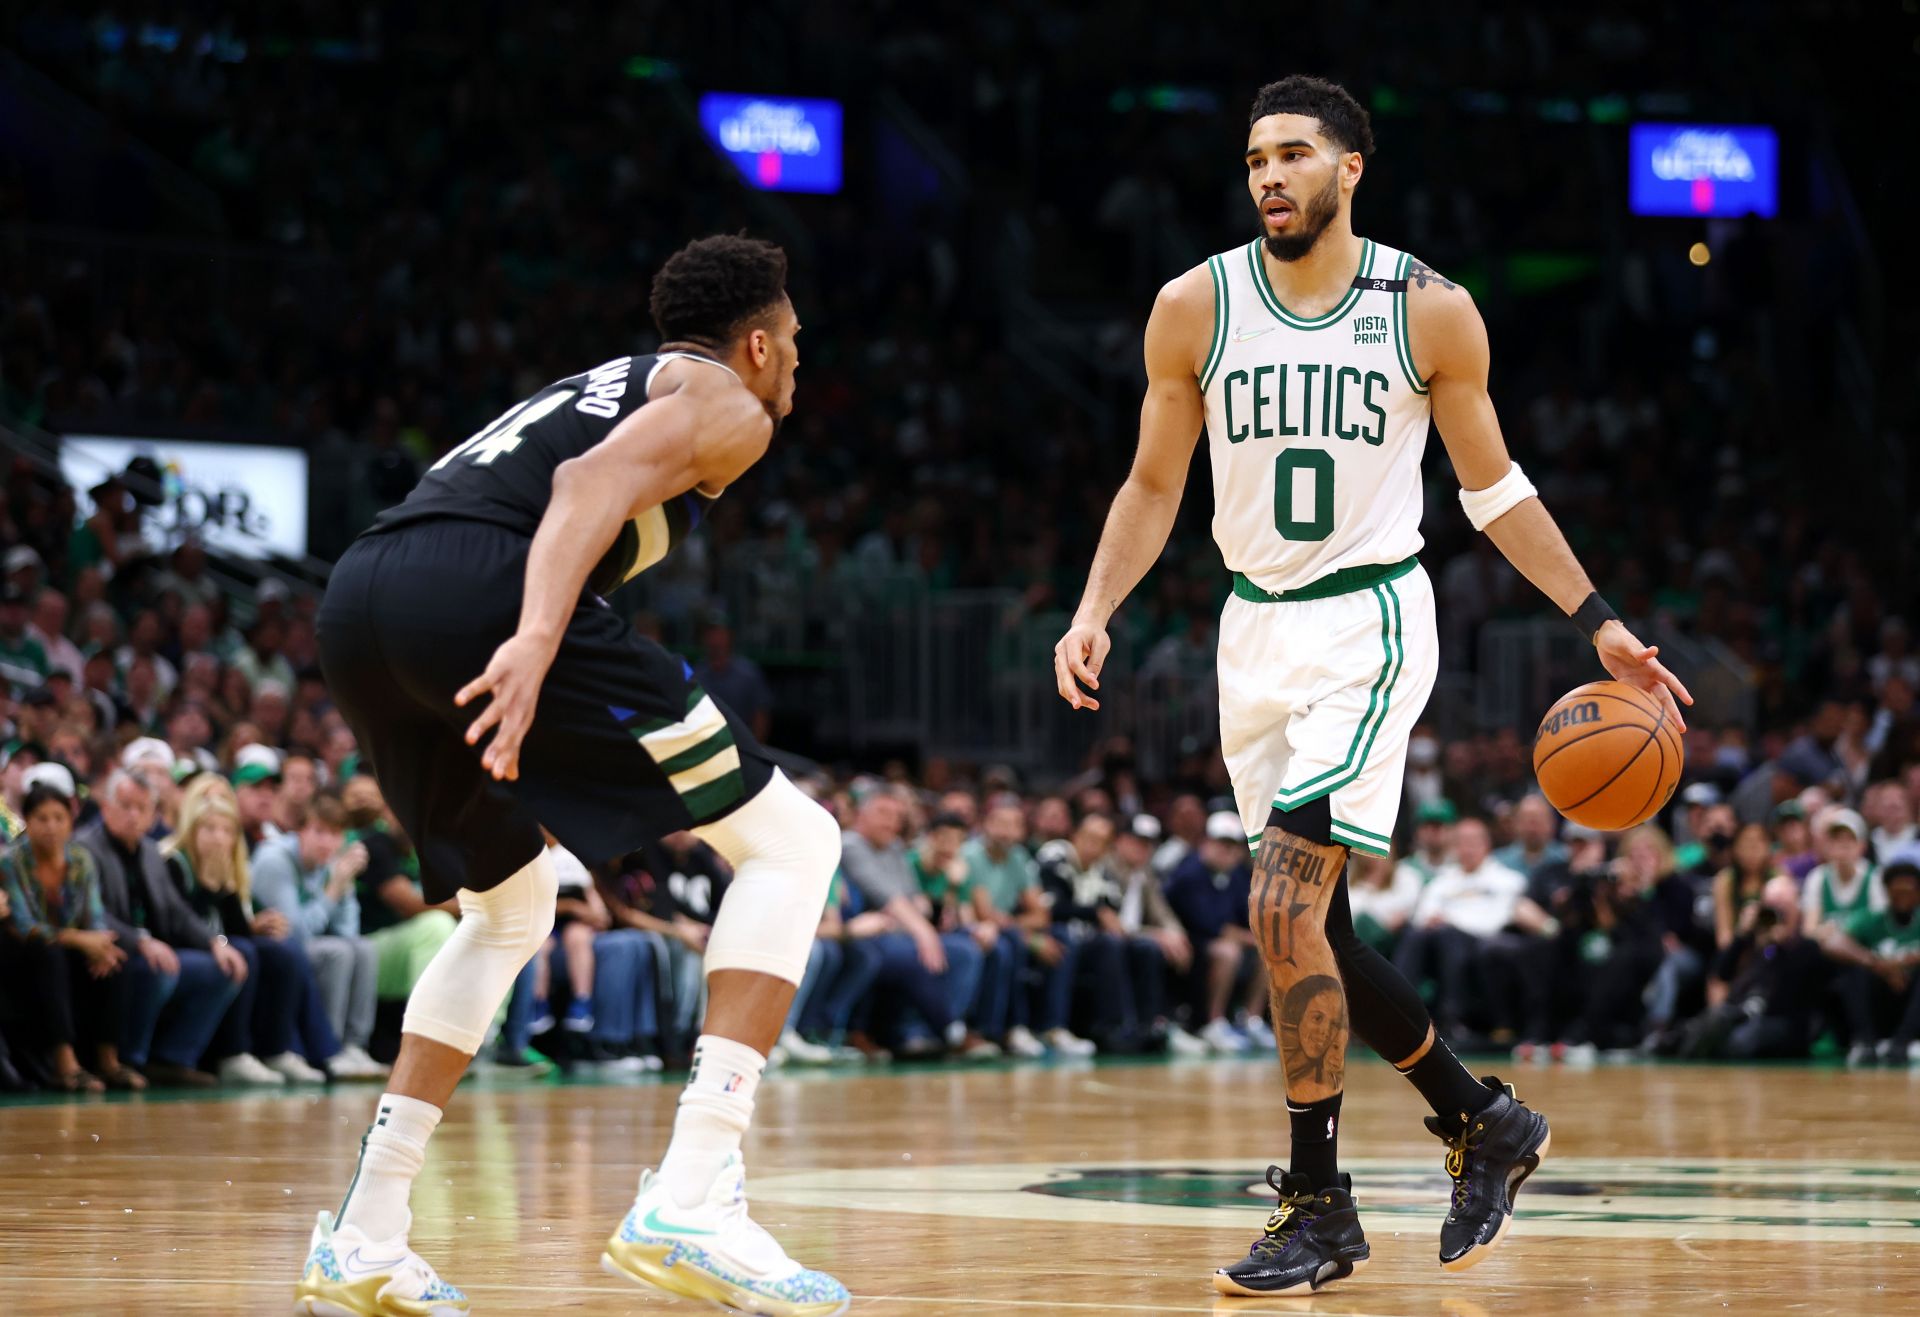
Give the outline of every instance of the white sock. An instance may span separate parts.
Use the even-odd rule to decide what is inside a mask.
[[[684,1208],[703,1202],[730,1155],[737,1152],[752,1116],[754,1094],[765,1065],[765,1057],[743,1043],[704,1033],[696,1040],[692,1073],[679,1101],[673,1135],[658,1172],[673,1200]]]
[[[417,1099],[385,1092],[378,1101],[375,1121],[364,1137],[357,1170],[338,1215],[338,1225],[354,1227],[372,1240],[386,1240],[408,1234],[412,1217],[407,1203],[412,1183],[423,1167],[427,1143],[442,1116],[441,1108]]]

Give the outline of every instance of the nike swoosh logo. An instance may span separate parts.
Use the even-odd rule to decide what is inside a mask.
[[[401,1255],[388,1259],[366,1259],[357,1247],[342,1260],[343,1266],[351,1270],[367,1273],[390,1270],[405,1262],[406,1255]]]
[[[647,1213],[642,1222],[642,1228],[651,1232],[687,1235],[698,1235],[709,1236],[717,1234],[717,1231],[687,1227],[661,1221],[658,1217],[658,1210],[656,1206]]]
[[[1236,328],[1232,336],[1232,341],[1238,343],[1248,341],[1273,331],[1277,326],[1269,326],[1250,330],[1242,328]]]

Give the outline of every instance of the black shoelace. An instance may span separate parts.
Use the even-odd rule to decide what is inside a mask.
[[[1485,1131],[1484,1122],[1463,1120],[1460,1131],[1446,1140],[1445,1168],[1454,1181],[1451,1200],[1452,1210],[1456,1212],[1465,1209],[1471,1196],[1470,1159],[1477,1151],[1479,1138]]]

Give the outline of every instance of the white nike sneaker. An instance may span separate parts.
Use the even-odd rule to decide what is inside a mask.
[[[654,1172],[644,1172],[639,1195],[616,1234],[608,1242],[601,1261],[604,1270],[675,1295],[709,1301],[729,1310],[768,1317],[830,1317],[845,1312],[851,1299],[846,1288],[833,1277],[800,1267],[747,1213],[743,1158],[733,1153],[703,1202],[690,1208],[680,1207]]]
[[[1206,1056],[1213,1050],[1203,1041],[1177,1024],[1169,1023],[1167,1031],[1168,1054],[1176,1056]]]
[[[778,1045],[784,1050],[788,1059],[796,1063],[812,1065],[831,1064],[835,1058],[831,1048],[809,1041],[797,1031],[791,1029],[784,1032]]]
[[[329,1063],[327,1069],[335,1080],[364,1080],[385,1078],[390,1074],[390,1068],[376,1061],[360,1047],[347,1044]]]
[[[1239,1029],[1252,1045],[1253,1049],[1264,1051],[1274,1049],[1278,1044],[1273,1032],[1265,1019],[1257,1015],[1247,1014],[1238,1024]]]
[[[1197,1035],[1217,1054],[1234,1055],[1244,1054],[1252,1049],[1251,1040],[1234,1028],[1226,1018],[1222,1017],[1210,1021]]]
[[[1030,1059],[1046,1056],[1046,1045],[1038,1039],[1027,1026],[1021,1025],[1009,1029],[1006,1036],[1006,1052],[1013,1056]]]
[[[239,1053],[221,1060],[218,1064],[218,1075],[223,1083],[235,1085],[260,1086],[284,1086],[287,1081],[284,1075],[270,1068],[250,1053]]]
[[[1047,1030],[1042,1039],[1052,1051],[1064,1057],[1076,1058],[1089,1057],[1097,1052],[1097,1046],[1091,1040],[1079,1037],[1063,1026]]]
[[[335,1227],[331,1212],[319,1212],[303,1274],[296,1288],[294,1312],[319,1317],[452,1317],[469,1312],[469,1301],[461,1291],[441,1280],[427,1262],[412,1251],[404,1236],[374,1245],[354,1227]]]
[[[269,1069],[283,1076],[289,1083],[325,1083],[327,1078],[326,1073],[314,1067],[293,1051],[287,1051],[264,1059],[263,1064]]]

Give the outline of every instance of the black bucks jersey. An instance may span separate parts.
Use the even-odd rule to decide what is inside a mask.
[[[698,685],[684,660],[641,636],[601,596],[658,561],[700,521],[714,495],[691,490],[628,521],[572,605],[521,749],[518,778],[493,781],[463,737],[480,706],[457,707],[457,693],[486,667],[522,621],[529,551],[560,464],[593,448],[646,400],[657,370],[675,355],[726,370],[710,357],[676,353],[618,358],[584,374],[556,382],[515,407],[436,463],[402,504],[384,513],[336,564],[319,615],[319,653],[329,689],[403,830],[417,847],[426,897],[434,902],[499,884],[542,852],[542,827],[588,865],[632,851],[649,841],[724,817],[767,784],[774,766],[748,726]]]
[[[403,503],[380,514],[369,531],[370,535],[425,521],[446,519],[486,522],[533,537],[549,503],[554,473],[562,462],[582,454],[604,440],[623,419],[646,403],[655,374],[670,360],[685,359],[728,370],[723,364],[693,353],[673,352],[617,358],[587,372],[557,381],[511,409],[436,462]],[[631,519],[588,578],[588,587],[602,596],[659,562],[698,525],[720,491],[709,494],[695,489]]]

